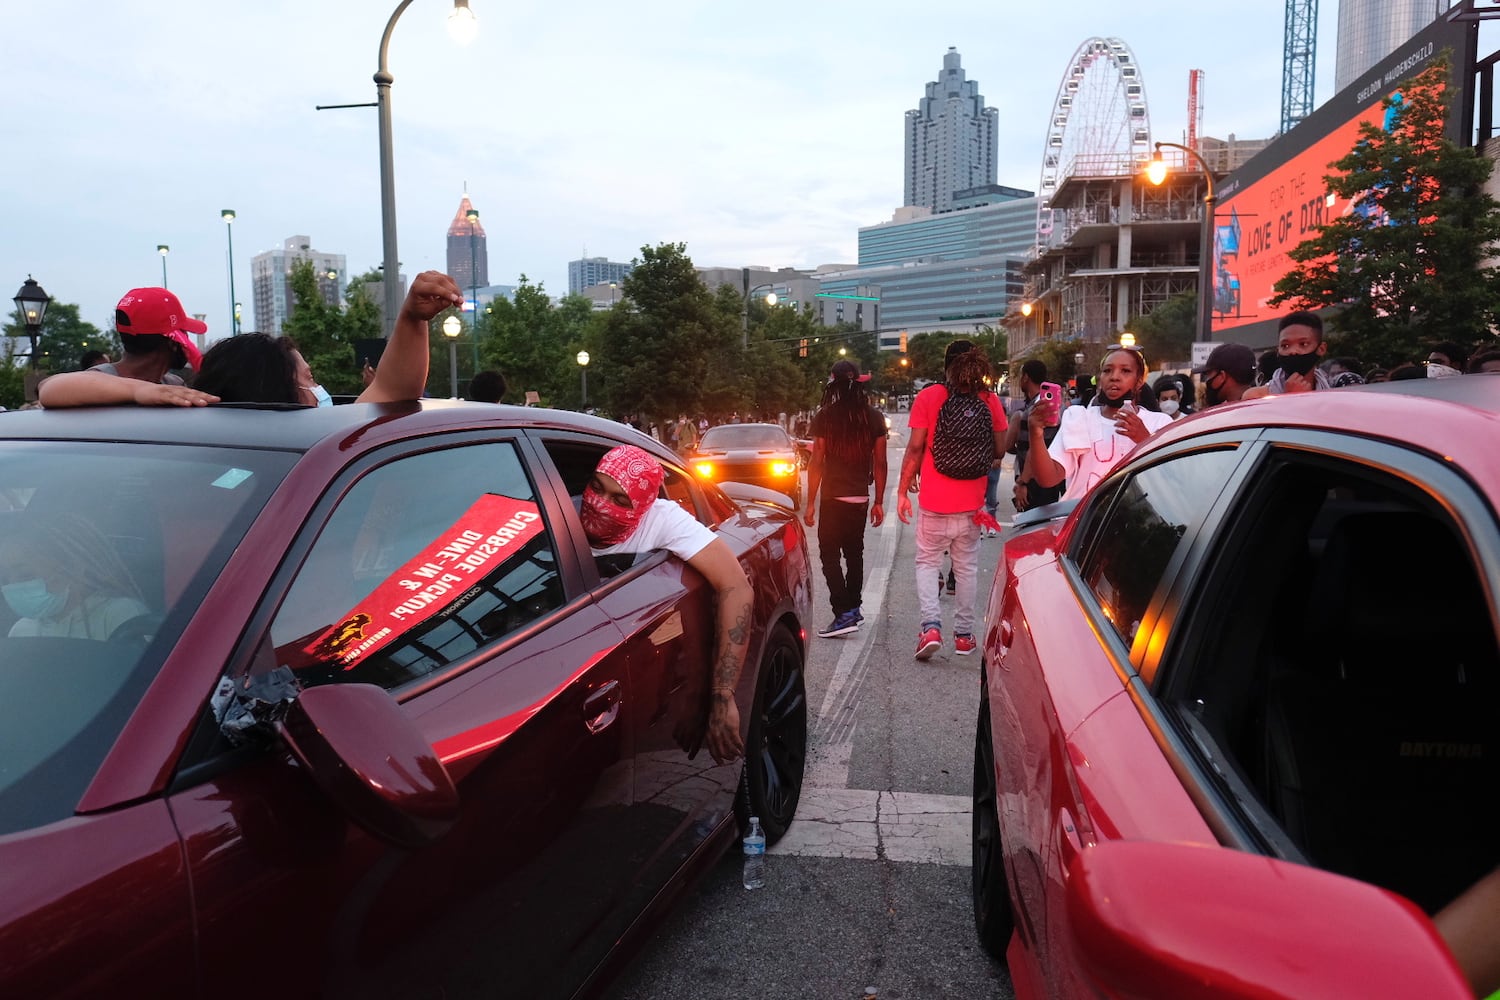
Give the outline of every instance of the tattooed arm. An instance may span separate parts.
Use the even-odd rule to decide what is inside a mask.
[[[735,696],[747,653],[752,617],[754,594],[750,583],[733,552],[722,539],[716,539],[689,560],[689,564],[703,575],[716,591],[716,637],[712,669],[710,713],[707,740],[709,751],[717,763],[722,764],[736,759],[745,753],[739,714]]]

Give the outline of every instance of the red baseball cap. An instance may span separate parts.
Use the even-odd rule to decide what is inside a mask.
[[[187,314],[178,297],[167,289],[159,287],[135,288],[126,293],[116,306],[116,331],[128,335],[160,335],[168,337],[182,347],[190,367],[197,371],[201,363],[201,353],[188,335],[190,333],[207,333],[207,325]]]

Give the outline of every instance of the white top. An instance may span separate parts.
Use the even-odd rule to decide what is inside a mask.
[[[126,597],[104,597],[95,596],[86,599],[79,605],[57,619],[20,618],[11,628],[8,634],[13,637],[66,637],[105,640],[120,626],[131,619],[147,613],[147,607],[137,599]]]
[[[1110,471],[1115,464],[1133,451],[1137,443],[1125,435],[1117,433],[1115,421],[1104,416],[1100,407],[1069,406],[1062,411],[1058,433],[1048,448],[1048,454],[1063,468],[1068,486],[1061,500],[1080,498]],[[1148,430],[1153,433],[1173,422],[1169,415],[1138,408],[1137,413]]]
[[[620,543],[593,550],[596,556],[616,554],[631,554],[660,549],[666,549],[684,561],[689,560],[715,539],[714,533],[673,500],[657,498],[629,538]]]

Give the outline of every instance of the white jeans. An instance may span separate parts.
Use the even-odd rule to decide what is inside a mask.
[[[945,550],[950,554],[955,581],[954,629],[956,634],[974,634],[980,528],[973,520],[973,513],[937,514],[917,509],[915,571],[922,626],[942,624],[939,593],[942,554]]]

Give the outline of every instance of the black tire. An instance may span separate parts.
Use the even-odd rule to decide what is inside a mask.
[[[1002,839],[999,827],[993,747],[987,691],[982,688],[976,728],[972,820],[972,895],[976,931],[982,947],[992,957],[1003,960],[1014,926],[1014,915],[1005,874]]]
[[[785,626],[778,624],[771,632],[761,661],[746,745],[746,757],[734,811],[742,830],[747,828],[750,815],[758,817],[768,845],[776,843],[787,830],[795,816],[804,777],[808,730],[803,653]]]

